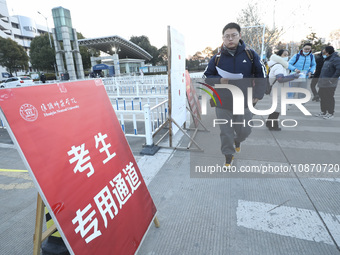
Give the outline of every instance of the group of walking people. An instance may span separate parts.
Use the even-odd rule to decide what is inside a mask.
[[[216,117],[220,119],[224,119],[231,123],[248,123],[252,118],[252,114],[249,109],[248,104],[248,88],[252,86],[252,104],[254,105],[263,98],[267,84],[267,72],[260,58],[255,51],[247,48],[245,43],[241,40],[241,27],[236,23],[229,23],[222,29],[222,41],[221,50],[215,55],[211,59],[204,73],[206,83],[213,86],[216,84],[230,84],[236,86],[243,92],[244,98],[244,115],[237,115],[233,113],[233,96],[230,90],[226,89],[216,89],[222,103],[217,100],[216,110]],[[334,110],[335,104],[334,95],[340,73],[340,58],[332,46],[328,46],[323,49],[321,55],[314,55],[312,52],[312,43],[305,43],[300,51],[289,60],[289,52],[284,49],[280,50],[271,56],[269,63],[270,70],[269,75],[269,84],[278,87],[278,93],[280,93],[281,88],[287,86],[298,87],[307,89],[308,79],[314,74],[311,84],[313,95],[314,93],[313,101],[320,101],[321,112],[315,115],[328,120],[334,118]],[[231,167],[234,157],[234,152],[241,152],[241,143],[251,134],[251,127],[248,125],[220,125],[221,152],[225,157],[225,167]],[[280,131],[278,118],[280,114],[280,102],[275,111],[269,115],[266,124],[269,130]],[[230,73],[242,74],[242,80],[229,80],[218,73],[219,68]],[[295,93],[299,99],[305,96],[301,93]],[[317,92],[315,87],[317,83],[320,91]]]
[[[279,83],[272,85],[280,88],[285,86],[298,87],[307,89],[308,82],[308,78],[313,77],[311,81],[311,88],[313,95],[312,101],[320,102],[321,112],[314,115],[317,117],[321,117],[325,119],[330,119],[334,118],[335,99],[334,98],[335,91],[340,73],[340,58],[332,46],[326,46],[319,55],[314,55],[312,52],[312,43],[305,43],[300,51],[296,54],[288,61],[289,52],[283,49],[278,51],[273,55],[268,63],[270,70],[269,74],[270,82],[277,80]],[[267,127],[272,130],[281,130],[276,123],[274,127],[267,125]],[[279,117],[277,112],[268,118],[270,119]],[[302,93],[298,93],[298,99],[304,96]],[[292,75],[288,75],[289,71],[291,71]],[[319,88],[319,90],[316,89],[316,84]],[[290,80],[290,84],[286,82]]]

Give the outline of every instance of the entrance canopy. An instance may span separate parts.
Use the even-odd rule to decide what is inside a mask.
[[[109,37],[104,37],[88,39],[82,39],[78,40],[79,46],[84,46],[98,50],[102,51],[111,55],[117,52],[119,56],[119,59],[128,58],[143,59],[148,60],[152,59],[152,56],[142,48],[135,44],[118,36],[107,36]]]
[[[93,71],[95,71],[109,69],[109,66],[105,64],[98,64],[92,67]]]

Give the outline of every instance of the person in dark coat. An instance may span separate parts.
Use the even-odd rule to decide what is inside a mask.
[[[318,83],[320,100],[321,113],[314,115],[318,117],[322,117],[325,119],[330,119],[334,118],[335,99],[334,98],[335,91],[339,80],[340,72],[340,58],[337,53],[332,46],[328,46],[322,51],[323,57],[325,60],[321,71]]]
[[[43,72],[42,74],[41,72],[40,79],[42,83],[45,83],[46,81],[46,77]]]
[[[252,103],[254,105],[263,98],[266,86],[266,82],[264,78],[266,77],[266,70],[259,57],[253,50],[247,49],[245,44],[241,39],[241,29],[239,25],[235,23],[229,23],[222,29],[222,36],[223,42],[220,53],[212,57],[204,73],[207,83],[213,86],[216,84],[230,84],[236,86],[243,92],[244,100],[244,115],[236,115],[233,111],[233,96],[230,90],[226,89],[216,89],[221,99],[221,103],[217,99],[216,110],[216,115],[218,119],[223,119],[228,120],[228,123],[244,121],[246,123],[252,119],[252,114],[248,108],[247,93],[249,87],[253,87]],[[229,169],[232,165],[234,152],[240,152],[240,143],[244,141],[251,133],[251,127],[248,125],[220,125],[221,152],[225,155],[225,166]],[[224,78],[219,74],[219,69],[235,74],[241,74],[243,78],[236,80],[228,80],[228,78]]]
[[[314,97],[313,97],[312,101],[320,102],[319,101],[319,97],[318,93],[316,89],[316,85],[319,79],[319,78],[324,61],[324,59],[322,55],[322,53],[315,55],[316,67],[315,73],[314,73],[312,81],[310,86]]]

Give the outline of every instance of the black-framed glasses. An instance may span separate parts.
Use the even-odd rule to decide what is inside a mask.
[[[231,39],[232,40],[239,36],[240,35],[235,33],[233,34],[227,34],[222,37],[225,39],[230,40]]]

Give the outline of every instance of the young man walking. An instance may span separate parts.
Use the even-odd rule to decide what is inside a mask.
[[[263,98],[266,86],[266,80],[265,82],[266,73],[264,65],[262,64],[258,55],[253,50],[247,49],[245,44],[241,39],[241,29],[239,25],[235,23],[229,23],[222,29],[223,41],[220,53],[212,57],[204,74],[206,77],[206,82],[211,85],[220,84],[230,84],[236,86],[243,91],[244,99],[244,115],[237,115],[233,113],[233,97],[230,89],[216,89],[221,99],[222,105],[217,99],[216,112],[217,119],[223,119],[229,121],[224,125],[219,125],[220,129],[221,150],[225,157],[225,167],[231,167],[234,158],[233,154],[241,149],[240,144],[248,137],[251,132],[251,128],[247,122],[252,119],[252,114],[248,108],[247,99],[247,91],[248,87],[253,87],[253,105]],[[244,78],[237,80],[230,80],[223,78],[219,75],[216,67],[228,72],[236,74],[242,74]]]

